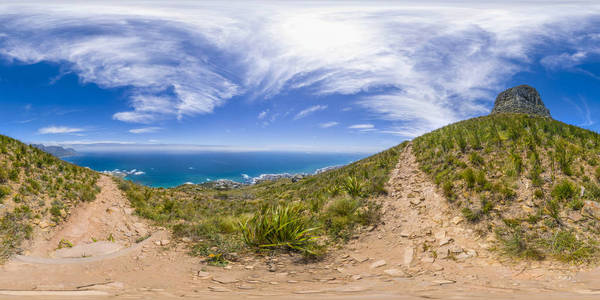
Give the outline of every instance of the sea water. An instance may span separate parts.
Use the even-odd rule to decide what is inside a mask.
[[[214,180],[225,179],[241,182],[249,182],[263,174],[278,174],[287,173],[291,174],[304,173],[311,174],[322,168],[333,166],[344,165],[368,156],[368,154],[352,153],[317,153],[295,152],[206,152],[184,153],[135,153],[127,152],[123,153],[115,152],[88,152],[65,158],[66,161],[101,172],[110,172],[123,175],[126,179],[149,186],[158,187],[172,187],[187,183],[202,183]]]

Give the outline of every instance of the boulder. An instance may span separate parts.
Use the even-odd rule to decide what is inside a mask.
[[[546,117],[551,117],[549,110],[545,106],[537,90],[531,86],[525,85],[520,85],[504,91],[497,96],[494,107],[491,113],[493,114],[506,113],[521,113]]]
[[[585,199],[583,209],[582,207],[583,214],[596,219],[600,219],[600,203],[594,201],[586,200]]]

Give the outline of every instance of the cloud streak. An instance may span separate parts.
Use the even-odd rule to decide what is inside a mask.
[[[332,121],[333,122],[328,122],[319,124],[319,127],[324,128],[328,128],[333,127],[339,125],[339,123],[338,122]]]
[[[372,124],[357,124],[347,127],[350,129],[373,129],[374,127],[374,125]]]
[[[301,111],[297,114],[295,115],[294,120],[298,120],[306,117],[316,112],[321,111],[327,109],[328,106],[326,105],[314,105],[316,106],[312,106]]]
[[[160,127],[143,127],[141,128],[137,128],[129,130],[129,132],[134,134],[153,133],[162,130],[162,128]]]
[[[44,127],[39,129],[38,132],[40,134],[69,134],[82,132],[85,130],[80,128],[75,128],[63,126],[50,126],[48,127]]]

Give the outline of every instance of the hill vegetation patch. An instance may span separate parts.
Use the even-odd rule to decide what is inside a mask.
[[[598,211],[595,207],[600,199],[600,180],[599,171],[600,135],[593,132],[544,117],[521,114],[495,114],[452,124],[417,138],[413,142],[414,152],[421,167],[439,187],[452,205],[483,236],[492,235],[497,237],[497,252],[514,257],[532,259],[542,259],[550,257],[573,263],[585,263],[597,260],[600,225]]]
[[[82,201],[92,201],[99,190],[95,184],[99,175],[95,172],[63,161],[34,147],[29,146],[11,138],[0,135],[0,263],[11,255],[20,251],[22,242],[31,237],[34,227],[38,227],[43,230],[53,227],[65,220],[69,214],[69,210]]]
[[[118,179],[120,188],[124,191],[139,215],[153,220],[158,224],[172,229],[177,237],[190,239],[195,243],[190,252],[198,255],[231,259],[231,253],[237,253],[246,249],[259,252],[280,251],[300,252],[308,257],[315,258],[323,254],[327,247],[349,240],[359,227],[377,223],[379,219],[379,206],[374,199],[387,193],[385,186],[405,144],[387,150],[339,169],[332,170],[296,181],[284,179],[231,189],[215,189],[207,185],[183,185],[173,189],[151,188]]]

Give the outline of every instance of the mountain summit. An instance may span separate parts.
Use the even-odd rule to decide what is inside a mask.
[[[491,113],[493,114],[504,113],[521,113],[533,115],[538,115],[546,117],[551,117],[549,110],[545,106],[537,90],[529,85],[520,85],[504,91],[497,96],[494,107]]]

